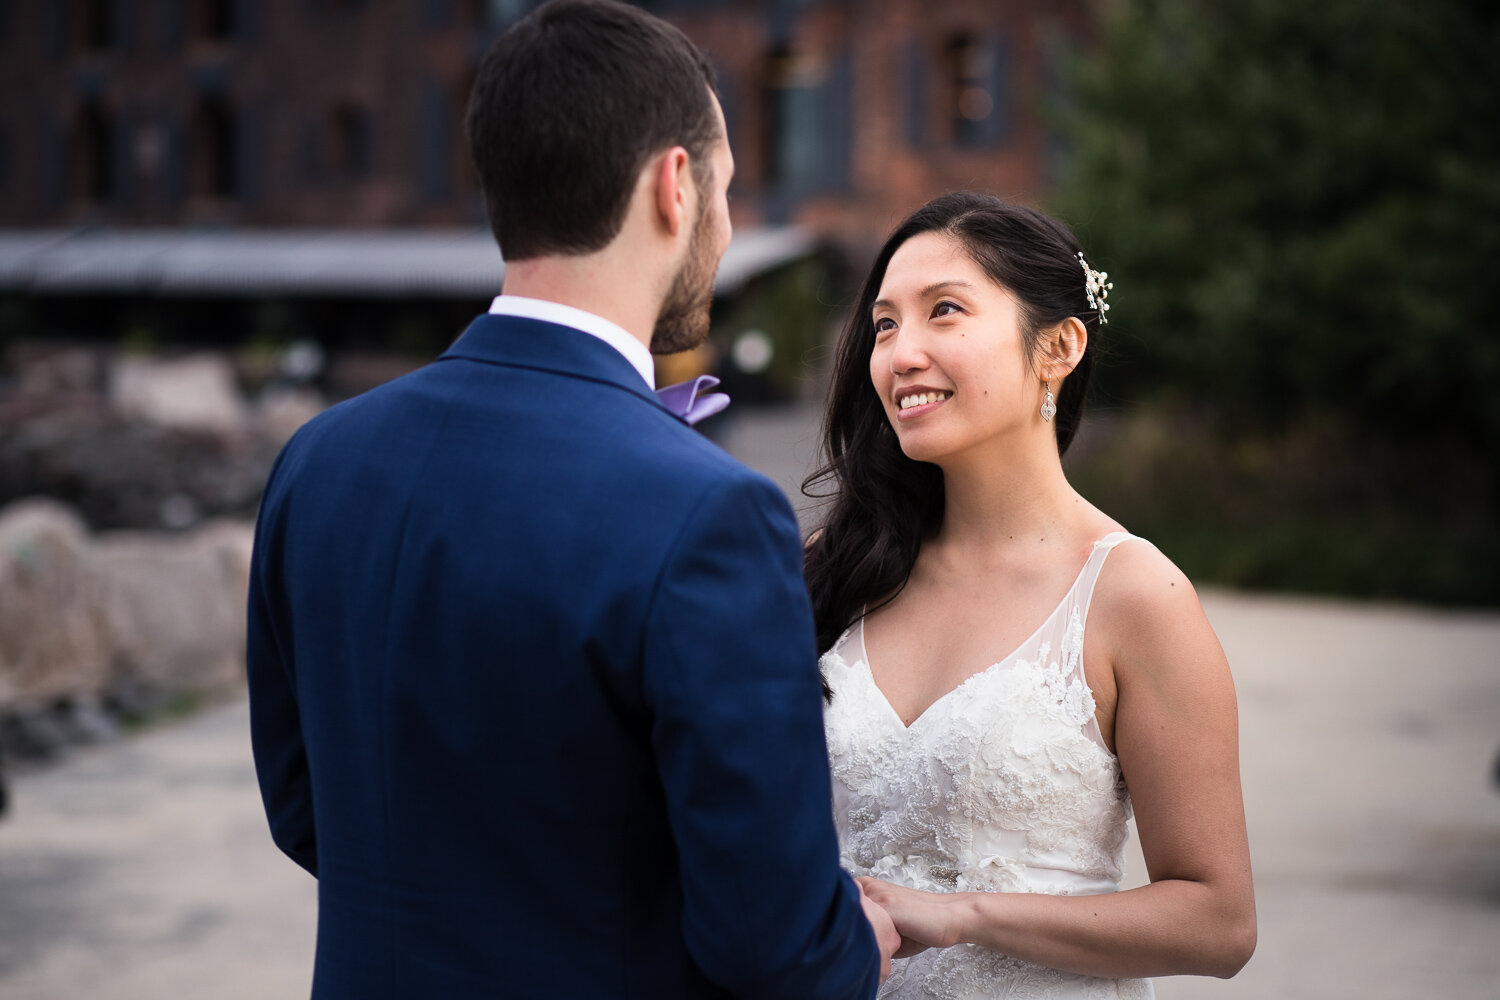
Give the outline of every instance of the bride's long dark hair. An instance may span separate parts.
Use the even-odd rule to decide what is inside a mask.
[[[1042,213],[986,195],[962,192],[935,198],[904,221],[882,246],[836,348],[835,365],[823,430],[822,465],[802,483],[803,493],[812,498],[831,498],[826,520],[805,551],[805,572],[814,611],[820,652],[828,650],[861,613],[893,598],[906,584],[923,539],[931,536],[940,525],[944,508],[944,483],[939,467],[906,458],[871,382],[868,364],[875,336],[871,312],[892,256],[906,241],[919,234],[938,231],[959,241],[973,261],[1020,302],[1023,341],[1029,357],[1035,362],[1041,331],[1076,315],[1090,333],[1089,346],[1057,394],[1054,424],[1060,454],[1068,448],[1079,423],[1095,355],[1100,313],[1089,304],[1078,242],[1066,226]]]

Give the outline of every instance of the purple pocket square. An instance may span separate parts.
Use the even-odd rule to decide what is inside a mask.
[[[703,392],[716,386],[721,382],[717,377],[705,374],[688,381],[668,386],[657,390],[657,396],[666,409],[692,425],[725,409],[730,403],[730,397],[724,393]]]

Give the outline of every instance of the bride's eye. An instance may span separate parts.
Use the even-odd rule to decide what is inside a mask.
[[[958,305],[949,301],[940,301],[934,306],[933,313],[934,318],[960,312],[963,310]]]
[[[884,332],[894,331],[897,327],[896,321],[889,317],[879,317],[874,320],[874,331],[878,335]]]

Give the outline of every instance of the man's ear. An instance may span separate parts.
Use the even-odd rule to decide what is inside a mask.
[[[1049,380],[1060,380],[1072,372],[1083,357],[1088,341],[1087,329],[1077,317],[1069,317],[1053,328],[1044,332],[1041,347],[1043,377]]]
[[[691,211],[695,208],[697,194],[691,171],[690,156],[682,146],[676,146],[660,154],[652,167],[656,209],[662,225],[669,235],[677,236],[694,216]]]

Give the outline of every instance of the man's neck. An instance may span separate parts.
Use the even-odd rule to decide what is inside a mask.
[[[599,315],[559,302],[509,294],[504,294],[494,299],[489,310],[489,314],[521,317],[573,328],[597,338],[619,352],[637,371],[648,387],[655,388],[655,364],[649,348],[617,324]]]
[[[649,349],[660,305],[634,267],[619,268],[608,248],[595,254],[564,257],[544,257],[507,263],[503,289],[504,294],[555,302],[595,314],[621,327]]]

